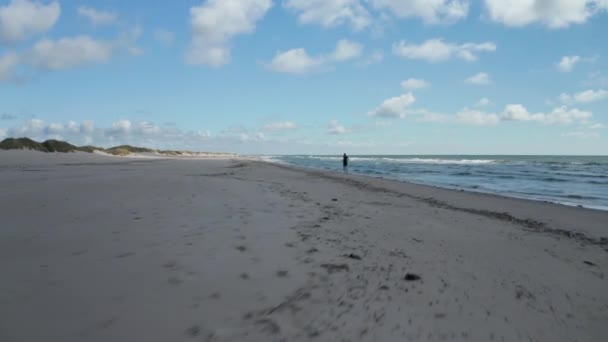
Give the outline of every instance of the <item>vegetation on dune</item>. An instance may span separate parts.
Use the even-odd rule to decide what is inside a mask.
[[[125,148],[113,148],[105,151],[105,152],[113,155],[122,156],[126,156],[132,153],[127,149]]]
[[[28,138],[7,138],[0,142],[0,149],[5,150],[33,150],[43,152],[54,152],[65,153],[77,151],[91,153],[98,151],[118,156],[126,156],[135,153],[153,153],[168,156],[197,155],[228,155],[228,153],[199,153],[187,151],[158,150],[147,148],[124,145],[114,147],[106,149],[94,146],[85,146],[79,147],[64,141],[54,140],[48,140],[40,143]]]
[[[88,146],[77,147],[77,150],[80,151],[90,153],[97,151],[105,152],[105,149],[99,147],[87,145]]]
[[[0,149],[6,150],[17,149],[25,149],[39,151],[44,152],[48,152],[47,148],[42,144],[28,138],[8,138],[0,142]]]
[[[62,153],[75,152],[79,150],[78,147],[75,146],[66,142],[57,140],[48,140],[40,144],[45,147],[48,152],[60,152]]]
[[[148,148],[136,147],[128,145],[120,145],[122,146],[118,146],[110,148],[105,150],[106,152],[111,154],[115,154],[114,151],[120,151],[120,153],[124,153],[124,151],[125,151],[129,152],[126,154],[133,153],[142,153],[151,152],[155,152],[157,151]]]

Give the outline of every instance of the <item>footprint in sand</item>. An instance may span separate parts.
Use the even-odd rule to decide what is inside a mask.
[[[261,319],[257,321],[256,320],[255,324],[261,327],[261,331],[265,333],[272,334],[277,334],[280,332],[280,328],[278,324],[272,320],[270,319]]]
[[[186,329],[186,335],[190,336],[191,337],[195,337],[199,335],[201,331],[200,327],[198,325],[194,325]]]
[[[167,261],[167,262],[163,264],[163,266],[164,268],[173,269],[177,268],[177,262],[175,261]]]
[[[116,258],[123,258],[128,257],[134,255],[134,253],[130,252],[126,252],[124,253],[123,253],[116,255]]]
[[[349,266],[346,264],[322,264],[321,267],[323,268],[330,274],[343,271],[349,271]]]
[[[183,282],[180,278],[175,276],[172,276],[168,278],[168,283],[172,285],[178,285],[182,283]]]

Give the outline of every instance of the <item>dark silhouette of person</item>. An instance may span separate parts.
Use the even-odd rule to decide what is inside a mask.
[[[344,152],[342,160],[343,164],[343,171],[344,173],[348,173],[348,163],[349,157]]]

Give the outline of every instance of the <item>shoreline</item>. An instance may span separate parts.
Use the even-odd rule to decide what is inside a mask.
[[[590,214],[596,218],[593,230],[599,244],[604,245],[608,253],[608,232],[602,221],[608,222],[608,211],[592,208],[566,205],[559,203],[506,196],[499,194],[453,189],[427,184],[421,184],[393,179],[360,174],[345,174],[338,172],[289,164],[283,164],[266,161],[257,161],[297,171],[321,175],[329,179],[337,180],[352,179],[366,185],[370,183],[376,186],[381,191],[395,191],[399,193],[408,193],[413,191],[418,194],[409,197],[427,202],[433,205],[453,210],[469,212],[482,216],[497,217],[502,220],[511,221],[530,226],[529,228],[539,228],[539,223],[544,223],[529,218],[543,216],[542,212],[547,209],[556,210],[564,209],[574,216]],[[567,236],[581,232],[572,227],[577,227],[576,219],[569,219],[555,230],[559,234]],[[467,197],[475,202],[476,206],[455,204],[465,202]],[[437,200],[435,196],[444,199],[449,198],[448,201]],[[516,211],[516,216],[511,215],[512,211]]]
[[[547,203],[565,206],[568,207],[574,207],[602,211],[608,211],[608,206],[579,204],[579,203],[546,199],[542,198],[535,198],[532,196],[526,197],[526,196],[502,192],[495,192],[472,189],[461,187],[412,181],[368,174],[358,173],[350,173],[350,174],[399,182],[448,190],[469,192],[478,194],[502,197],[506,198],[519,199],[534,202]],[[339,174],[343,173],[338,170],[334,170],[294,164],[274,159],[261,158],[257,157],[259,161],[300,168]],[[585,156],[589,158],[594,156]]]
[[[5,276],[0,284],[0,341],[56,340],[69,342],[206,340],[215,342],[256,341],[392,341],[488,340],[597,341],[608,334],[608,294],[605,290],[608,271],[607,212],[433,187],[357,175],[348,175],[293,167],[244,158],[216,159],[187,159],[85,158],[58,157],[10,166],[0,157],[0,216],[0,266]]]

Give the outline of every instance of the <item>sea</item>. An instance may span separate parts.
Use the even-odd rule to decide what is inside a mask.
[[[558,203],[566,205],[608,210],[608,156],[532,156],[478,155],[352,155],[349,160],[349,169],[351,173],[446,188],[496,194],[505,196]],[[342,172],[342,157],[326,155],[276,155],[263,157],[265,160],[311,168]]]

